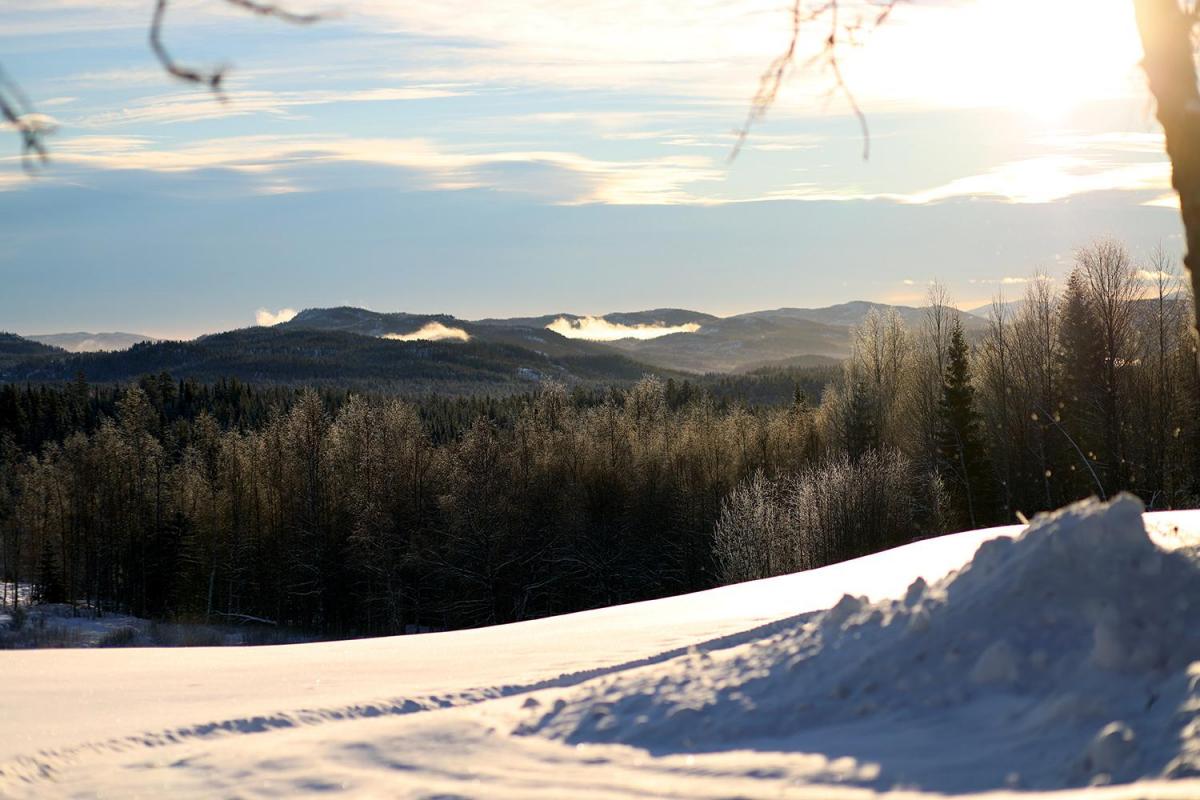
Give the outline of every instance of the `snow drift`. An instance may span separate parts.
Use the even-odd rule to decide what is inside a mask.
[[[660,754],[738,749],[825,753],[880,767],[856,781],[882,788],[913,786],[936,791],[1063,787],[1200,775],[1200,661],[1200,570],[1193,555],[1162,549],[1147,536],[1139,501],[1126,495],[1106,505],[1090,500],[1037,519],[1022,535],[985,541],[969,564],[931,585],[918,578],[902,598],[874,603],[847,595],[832,608],[811,616],[764,640],[724,654],[696,653],[655,668],[589,682],[558,699],[547,711],[537,707],[515,733],[538,734],[569,743],[623,743]]]
[[[687,595],[484,629],[435,634],[260,648],[206,648],[0,652],[0,797],[271,797],[304,795],[511,800],[575,798],[796,798],[800,800],[934,800],[949,794],[991,800],[1032,798],[1030,791],[1115,783],[1107,788],[1054,791],[1054,800],[1193,800],[1200,795],[1200,557],[1200,512],[1141,513],[1136,499],[1122,498],[1109,505],[1087,502],[1039,519],[1023,534],[1018,526],[966,532],[924,541],[829,567]]]

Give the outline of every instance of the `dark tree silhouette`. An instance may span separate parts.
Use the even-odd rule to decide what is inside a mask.
[[[1179,196],[1187,246],[1184,263],[1189,273],[1194,297],[1200,296],[1200,161],[1200,102],[1195,61],[1194,33],[1200,18],[1200,4],[1187,0],[1181,6],[1178,0],[1134,0],[1135,13],[1144,52],[1143,66],[1147,75],[1150,90],[1157,102],[1157,117],[1164,130],[1167,152],[1172,164],[1172,183]],[[1194,318],[1194,330],[1200,336],[1200,316]]]

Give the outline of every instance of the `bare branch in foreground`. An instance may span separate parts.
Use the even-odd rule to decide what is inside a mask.
[[[169,0],[157,0],[149,32],[149,42],[151,49],[167,73],[181,80],[206,86],[214,92],[223,102],[226,98],[223,92],[222,83],[228,68],[223,66],[207,71],[182,65],[173,58],[162,42],[162,30]],[[270,3],[258,2],[254,0],[224,0],[229,4],[260,16],[274,17],[293,24],[311,24],[323,18],[318,14],[300,14],[288,11]]]
[[[22,166],[28,172],[32,172],[37,163],[44,163],[48,161],[48,152],[43,139],[54,132],[56,127],[48,118],[35,112],[31,104],[17,85],[0,69],[0,116],[17,131],[22,143]]]
[[[737,139],[729,157],[730,162],[737,158],[753,126],[764,118],[777,99],[785,79],[794,66],[801,33],[805,24],[825,21],[827,30],[822,48],[801,66],[806,69],[818,64],[829,70],[833,80],[830,94],[840,94],[848,103],[859,124],[863,142],[863,159],[868,161],[870,153],[870,135],[867,119],[843,75],[839,59],[839,48],[844,45],[858,46],[865,36],[883,24],[902,0],[868,0],[867,7],[875,13],[868,15],[860,14],[848,23],[843,16],[842,0],[825,0],[809,7],[804,0],[793,0],[790,37],[785,51],[774,59],[760,77],[758,86],[743,126],[737,131]]]

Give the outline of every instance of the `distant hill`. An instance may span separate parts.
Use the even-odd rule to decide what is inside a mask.
[[[985,320],[989,318],[993,309],[992,303],[988,303],[968,310],[967,313]],[[1010,318],[1018,312],[1024,301],[1020,299],[1006,301],[1002,304],[1005,314]]]
[[[80,332],[31,335],[25,338],[71,352],[97,352],[125,350],[138,343],[155,341],[154,337],[134,333],[116,332],[96,333]]]
[[[802,355],[783,359],[748,364],[736,370],[736,374],[740,374],[779,370],[802,370],[806,371],[824,368],[834,368],[841,364],[843,359],[819,355]]]
[[[0,332],[0,368],[13,365],[28,360],[54,356],[64,353],[62,349],[44,344],[12,333]]]
[[[705,325],[720,321],[720,317],[706,313],[674,308],[662,308],[641,311],[625,312],[613,312],[602,315],[603,319],[615,325],[634,326],[644,325],[651,326],[672,327],[690,324]],[[514,326],[543,328],[559,319],[566,319],[574,323],[589,316],[564,312],[531,317],[480,320],[478,324],[510,327]]]
[[[414,335],[433,322],[451,329],[461,329],[470,337],[471,341],[525,348],[552,358],[612,354],[612,350],[601,344],[590,341],[566,338],[545,328],[556,317],[549,317],[543,324],[526,324],[523,320],[476,322],[461,320],[446,314],[423,315],[400,312],[384,313],[348,307],[325,309],[308,309],[300,312],[293,320],[275,327],[285,330],[301,329],[345,332],[374,337]]]
[[[675,333],[651,339],[628,338],[602,342],[564,336],[546,328],[561,318],[573,323],[588,319],[585,315],[566,313],[520,318],[465,321],[446,315],[417,315],[402,313],[382,313],[350,308],[305,310],[279,328],[349,331],[370,336],[410,334],[433,322],[468,333],[472,342],[528,348],[551,358],[594,356],[617,353],[660,369],[698,373],[743,371],[804,356],[816,356],[839,359],[849,354],[850,327],[787,317],[759,317],[748,315],[727,318],[681,309],[663,309],[605,314],[602,319],[611,326],[650,326],[655,327],[700,326],[694,333]]]
[[[235,377],[254,382],[345,384],[418,391],[529,386],[529,382],[551,378],[569,382],[628,382],[651,370],[665,375],[708,374],[742,374],[761,369],[826,368],[849,356],[853,329],[871,313],[896,311],[911,328],[921,324],[925,309],[856,301],[822,308],[779,308],[724,317],[674,307],[611,313],[598,317],[568,313],[504,319],[462,320],[448,314],[417,314],[344,307],[306,309],[284,324],[205,335],[190,342],[136,342],[137,334],[56,334],[39,338],[61,344],[62,349],[11,335],[8,345],[0,341],[0,380],[64,380],[81,371],[92,381],[121,381],[150,372],[167,371],[177,376],[204,379]],[[965,313],[961,316],[969,334],[985,330],[987,321]],[[646,339],[647,328],[672,328],[680,331]],[[602,341],[580,338],[580,328],[609,339]],[[65,352],[110,348],[113,352]],[[562,318],[569,324],[547,328]]]
[[[802,356],[818,356],[841,359],[849,355],[851,337],[849,327],[792,318],[762,318],[746,315],[721,319],[702,325],[695,333],[678,333],[648,340],[627,339],[611,342],[612,346],[641,361],[658,366],[694,372],[738,372],[774,362],[782,362]]]
[[[566,382],[627,383],[638,379],[653,369],[613,351],[553,358],[522,347],[478,341],[464,342],[397,341],[354,333],[278,326],[273,328],[255,327],[206,336],[190,342],[141,343],[121,352],[71,354],[60,351],[38,354],[0,369],[0,380],[66,381],[81,372],[92,382],[126,381],[148,373],[169,372],[175,377],[211,381],[227,376],[254,383],[297,384],[324,384],[412,392],[502,391],[523,389],[540,380],[554,379]]]
[[[803,319],[830,325],[853,327],[862,323],[872,310],[884,314],[895,310],[908,327],[917,327],[923,322],[928,308],[885,304],[866,301],[853,301],[822,308],[783,308],[748,313],[739,316],[769,319]],[[983,330],[986,326],[986,320],[977,316],[974,311],[960,312],[965,331]],[[986,317],[986,310],[990,307],[984,307]]]

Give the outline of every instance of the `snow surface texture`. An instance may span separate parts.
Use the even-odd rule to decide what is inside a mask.
[[[1108,507],[1090,502],[1038,521],[1015,541],[1016,527],[945,536],[828,568],[663,600],[475,631],[278,647],[0,652],[0,797],[295,796],[310,794],[435,798],[793,797],[808,800],[927,797],[937,793],[1032,797],[1032,790],[1055,790],[1055,798],[1200,798],[1200,674],[1198,637],[1200,512],[1146,515],[1156,537],[1147,537],[1136,501],[1122,498]]]
[[[741,650],[716,657],[699,651],[655,670],[588,683],[518,730],[522,734],[541,733],[570,743],[620,742],[663,754],[737,748],[837,753],[881,765],[872,783],[883,788],[907,785],[952,792],[1004,787],[1045,789],[1163,777],[1200,776],[1200,570],[1188,554],[1162,551],[1144,531],[1141,503],[1126,495],[1106,506],[1089,501],[1040,518],[1019,538],[999,537],[983,543],[971,563],[930,586],[918,578],[902,598],[874,603],[847,594],[832,608]]]

